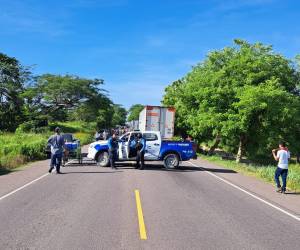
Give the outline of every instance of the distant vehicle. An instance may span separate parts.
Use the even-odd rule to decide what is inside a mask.
[[[131,131],[132,130],[137,130],[139,127],[139,120],[133,120],[127,123],[127,124]]]
[[[163,161],[164,166],[169,169],[170,168],[176,168],[179,166],[179,162],[197,158],[196,151],[196,143],[187,141],[186,142],[178,141],[162,141],[161,135],[159,131],[133,131],[123,134],[118,140],[118,161],[130,161],[135,160],[135,156],[131,154],[129,144],[130,146],[130,141],[134,139],[138,134],[142,134],[146,141],[145,161]],[[88,158],[96,160],[99,166],[107,167],[109,163],[108,152],[108,141],[98,141],[90,144],[88,151]]]
[[[139,120],[138,129],[139,129],[143,132],[144,131],[160,131],[161,133],[161,137],[164,139],[171,139],[174,135],[175,112],[175,108],[171,107],[151,106],[145,106],[145,108],[140,112],[139,116]]]

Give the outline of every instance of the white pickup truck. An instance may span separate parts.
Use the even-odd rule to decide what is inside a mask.
[[[134,157],[130,157],[129,152],[130,150],[129,143],[137,134],[141,134],[146,141],[145,161],[163,161],[165,168],[174,168],[178,167],[180,161],[185,161],[197,158],[196,151],[196,145],[194,142],[186,141],[166,141],[161,139],[160,131],[146,131],[142,132],[138,131],[133,131],[125,134],[121,136],[118,140],[118,159],[115,161],[131,161],[136,159]],[[88,151],[88,158],[96,160],[99,166],[107,167],[109,163],[108,150],[108,141],[98,141],[90,144]]]

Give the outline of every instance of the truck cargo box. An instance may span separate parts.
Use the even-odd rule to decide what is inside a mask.
[[[173,137],[174,135],[175,110],[173,107],[148,106],[145,106],[145,108],[140,112],[139,119],[139,130],[144,131],[160,131],[163,139],[169,139]]]

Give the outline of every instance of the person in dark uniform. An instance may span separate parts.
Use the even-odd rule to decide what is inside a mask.
[[[48,140],[48,145],[50,145],[51,149],[51,155],[50,168],[48,172],[51,173],[55,166],[57,174],[60,174],[60,167],[62,160],[63,153],[65,145],[65,142],[63,137],[60,133],[60,129],[61,128],[57,127],[55,129],[55,134],[51,136]]]
[[[142,136],[142,134],[138,134],[137,136],[136,147],[137,156],[136,157],[136,168],[139,168],[140,170],[144,169],[145,164],[144,163],[144,157],[146,146],[146,141]]]
[[[137,156],[137,152],[136,147],[137,139],[135,135],[133,133],[129,140],[129,152],[128,157],[131,158],[135,157]]]
[[[114,132],[111,137],[110,137],[108,141],[109,153],[109,157],[110,165],[112,169],[116,169],[115,165],[115,161],[117,157],[118,142],[116,136],[116,135]]]

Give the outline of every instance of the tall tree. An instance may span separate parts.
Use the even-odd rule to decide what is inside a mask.
[[[99,87],[103,84],[103,80],[95,79],[91,79],[81,78],[77,76],[69,75],[63,75],[65,76],[57,75],[46,74],[41,76],[37,77],[37,81],[36,85],[32,87],[30,91],[36,93],[36,97],[44,111],[46,110],[52,119],[57,120],[65,120],[69,114],[71,111],[71,113],[78,108],[84,108],[86,104],[90,104],[94,102],[98,104],[103,99],[107,99],[104,94],[102,89]]]
[[[29,79],[31,74],[28,68],[21,65],[17,59],[8,56],[0,52],[0,130],[14,131],[15,129],[23,120],[22,110],[23,106],[23,101],[20,95],[24,90],[24,86],[25,82]]]
[[[128,121],[137,120],[139,119],[139,113],[143,110],[144,106],[145,105],[139,104],[136,104],[132,105],[129,109],[129,113],[127,121],[128,119]]]
[[[119,104],[115,104],[114,103],[113,108],[112,125],[114,126],[119,125],[124,126],[126,121],[127,112],[126,109]]]
[[[204,61],[193,68],[183,79],[179,85],[170,85],[163,100],[167,103],[171,96],[176,95],[171,98],[174,102],[181,120],[193,136],[202,141],[214,141],[213,146],[220,143],[232,152],[238,152],[237,157],[238,162],[244,154],[255,156],[254,152],[265,152],[262,148],[267,148],[279,138],[288,138],[294,128],[288,118],[284,119],[279,115],[269,118],[270,110],[277,109],[279,113],[287,110],[297,118],[296,108],[299,102],[298,89],[300,80],[299,72],[292,62],[281,55],[274,52],[271,46],[266,46],[260,43],[251,44],[241,40],[235,40],[235,46],[225,48],[219,51],[211,52]],[[252,139],[254,131],[264,131],[261,135],[265,134],[259,145]],[[276,124],[282,129],[275,129],[260,121],[267,120],[271,124]],[[240,103],[246,103],[245,99],[250,100],[258,106],[248,107]],[[282,100],[290,100],[292,96],[294,101],[292,106]],[[277,96],[283,102],[279,107],[275,101]],[[264,110],[260,104],[266,103],[268,97],[272,101],[268,101]],[[289,128],[289,134],[285,133],[282,127]],[[275,95],[270,96],[264,89]],[[297,124],[299,119],[295,119],[293,124]],[[276,130],[276,136],[271,132]]]

